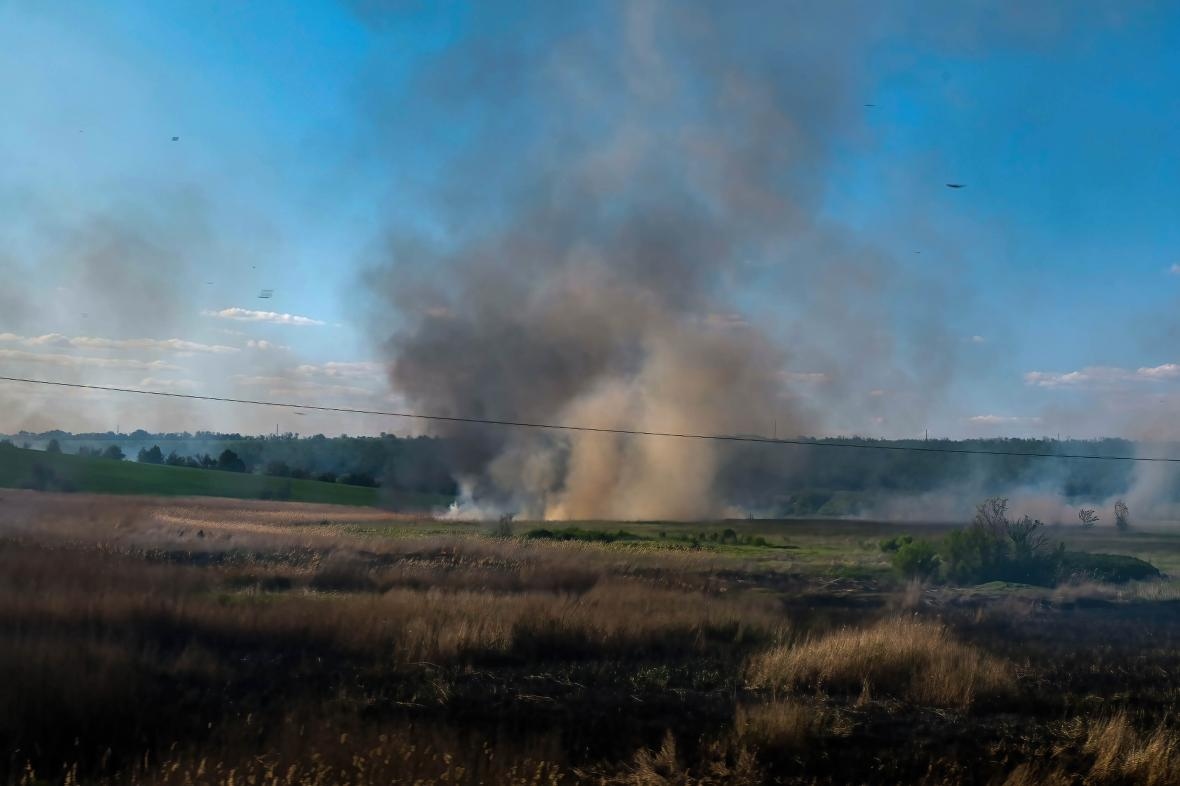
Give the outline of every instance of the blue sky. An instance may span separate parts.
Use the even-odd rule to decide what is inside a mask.
[[[362,272],[380,258],[389,233],[423,233],[445,242],[455,218],[427,197],[496,106],[419,92],[444,54],[490,40],[532,51],[599,15],[532,24],[522,4],[404,3],[369,14],[364,3],[10,2],[0,6],[0,270],[10,294],[0,301],[0,368],[19,375],[385,407],[401,403],[386,381],[379,345],[395,314],[375,315]],[[926,425],[936,434],[1156,434],[1180,412],[1180,321],[1180,160],[1179,7],[1144,7],[1106,17],[1061,2],[1044,31],[959,38],[898,16],[856,40],[863,50],[831,67],[855,69],[814,190],[818,220],[888,259],[889,279],[873,317],[898,348],[890,364],[915,370],[896,379],[866,368],[858,394],[845,393],[814,429],[900,436]],[[0,427],[101,427],[112,419],[129,426],[270,430],[275,416],[194,407],[158,412],[98,397],[86,416],[46,392],[9,406]],[[755,277],[735,285],[735,303],[754,318],[774,312],[770,333],[788,342],[794,297]],[[934,342],[954,353],[953,369],[918,414],[896,415],[888,399],[918,396],[929,383],[920,367]],[[363,419],[305,422],[284,414],[281,427],[332,432],[402,427]],[[818,380],[830,371],[801,350],[791,371]],[[920,320],[911,317],[927,299],[941,299],[942,309]],[[821,383],[803,392],[821,410],[829,397]],[[91,252],[108,244],[116,250],[96,260]],[[202,346],[144,344],[174,339]]]

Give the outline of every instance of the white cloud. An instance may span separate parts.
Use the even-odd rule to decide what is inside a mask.
[[[328,396],[371,397],[378,396],[381,391],[350,385],[320,383],[276,375],[262,376],[236,375],[232,378],[239,384],[248,387],[264,388],[268,396],[312,399]],[[307,404],[314,404],[319,402],[308,399]]]
[[[265,340],[261,340],[249,339],[247,342],[247,348],[264,351],[277,350],[286,350],[290,348],[285,345],[281,345]]]
[[[269,395],[308,399],[321,399],[326,396],[339,396],[369,398],[377,396],[378,392],[371,389],[345,385],[334,385],[315,383],[302,383],[287,381],[286,383],[268,388]],[[319,403],[315,400],[305,402],[311,405]]]
[[[154,350],[186,354],[199,353],[225,354],[239,352],[237,348],[220,345],[212,345],[178,339],[150,339],[146,338],[130,339],[112,339],[85,336],[71,337],[55,333],[29,337],[8,333],[0,333],[0,342],[15,343],[31,347],[76,348],[98,350]]]
[[[273,384],[285,384],[290,381],[286,377],[276,376],[244,375],[233,375],[233,379],[240,384],[250,386],[261,386]]]
[[[1168,272],[1172,275],[1180,276],[1180,263],[1173,263],[1169,269]]]
[[[306,376],[321,376],[335,378],[382,378],[384,374],[384,367],[381,363],[369,362],[329,362],[318,365],[306,364],[296,367],[295,373]]]
[[[216,311],[208,310],[202,312],[203,315],[223,319],[284,325],[307,326],[324,326],[325,322],[303,316],[274,312],[252,310],[234,307]]]
[[[195,381],[186,379],[180,379],[172,380],[153,377],[146,377],[139,382],[139,387],[151,390],[160,390],[172,392],[191,392],[197,389],[198,385]]]
[[[985,414],[969,417],[968,420],[971,424],[992,426],[999,425],[1008,425],[1033,424],[1041,422],[1040,417],[1011,416],[991,414]]]
[[[1168,380],[1180,378],[1180,364],[1168,363],[1153,367],[1143,367],[1133,370],[1116,367],[1087,367],[1077,371],[1063,373],[1034,371],[1026,373],[1024,377],[1026,384],[1037,387],[1054,388],[1066,388],[1103,387],[1123,383],[1135,383]]]
[[[986,338],[980,335],[974,335],[969,338],[969,342],[976,344],[981,344],[986,343]]]
[[[128,369],[148,371],[173,370],[181,370],[178,366],[159,361],[143,361],[126,359],[65,355],[52,353],[35,353],[18,350],[0,349],[0,359],[21,363],[32,363],[50,365],[61,367],[96,367],[116,369]]]
[[[1180,364],[1170,363],[1152,367],[1141,367],[1136,371],[1136,375],[1145,379],[1174,379],[1180,377]]]

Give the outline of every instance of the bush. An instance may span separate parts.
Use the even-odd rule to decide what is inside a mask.
[[[933,544],[925,540],[916,540],[911,539],[893,551],[890,562],[894,570],[904,578],[925,580],[936,574],[940,565],[940,558]]]
[[[513,523],[513,515],[509,514],[505,514],[500,516],[496,523],[490,529],[488,534],[492,537],[501,538],[509,538],[513,536],[514,532]]]
[[[276,477],[291,477],[291,468],[287,463],[280,460],[274,460],[266,463],[263,470],[263,474]]]
[[[29,478],[18,486],[21,488],[39,491],[49,491],[72,492],[76,488],[73,483],[66,479],[59,477],[52,468],[38,463],[32,466]]]
[[[1059,581],[1064,550],[1062,545],[1052,547],[1043,531],[1043,523],[1025,516],[1014,522],[1007,518],[1007,499],[991,498],[978,506],[975,520],[968,528],[951,533],[946,539],[944,550],[947,577],[954,582],[975,584],[991,581],[1008,581],[1051,587]]]
[[[559,530],[552,530],[541,528],[528,531],[524,537],[528,539],[535,539],[608,543],[620,541],[632,541],[643,540],[640,536],[620,529],[615,532],[583,529],[572,527]]]
[[[1064,552],[1062,559],[1062,575],[1066,578],[1115,583],[1121,583],[1159,578],[1161,574],[1156,567],[1145,561],[1126,555],[1096,554],[1077,552]]]
[[[1130,527],[1130,520],[1129,509],[1123,499],[1118,499],[1114,506],[1115,522],[1116,528],[1120,531],[1127,531]]]
[[[896,552],[903,546],[913,542],[913,537],[909,535],[902,535],[881,541],[879,545],[882,552],[887,553],[892,553]]]

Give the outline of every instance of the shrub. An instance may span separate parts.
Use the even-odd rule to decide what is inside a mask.
[[[1062,556],[1062,576],[1070,578],[1115,583],[1122,583],[1159,578],[1161,574],[1157,568],[1146,561],[1127,555],[1095,554],[1076,552],[1065,552]]]
[[[1123,500],[1119,498],[1114,505],[1115,524],[1118,531],[1127,531],[1130,527],[1129,508]]]
[[[881,541],[879,545],[882,552],[887,553],[893,553],[897,551],[903,546],[912,542],[913,538],[909,535],[902,535]]]
[[[38,463],[32,466],[29,478],[20,484],[21,488],[40,491],[52,491],[71,492],[75,490],[74,484],[67,480],[58,476],[52,468]]]
[[[513,523],[513,515],[509,514],[505,514],[500,516],[496,523],[490,529],[488,534],[492,537],[501,538],[508,538],[512,537],[514,533]]]
[[[266,463],[263,470],[263,474],[276,477],[290,477],[292,472],[291,468],[286,462],[279,460],[273,460]]]
[[[934,546],[931,542],[924,540],[910,540],[893,551],[890,562],[894,570],[904,578],[925,580],[936,574],[940,565],[940,559]]]
[[[1064,546],[1051,546],[1040,522],[1027,516],[1013,522],[1007,518],[1007,499],[991,498],[978,506],[975,519],[969,527],[952,533],[946,539],[944,549],[947,576],[953,581],[964,583],[981,583],[989,581],[1009,581],[1045,586],[1053,586],[1060,577]]]
[[[640,536],[621,529],[615,532],[595,530],[587,530],[574,527],[557,530],[541,528],[528,531],[524,536],[529,539],[535,539],[608,543],[619,541],[630,541],[643,540]]]

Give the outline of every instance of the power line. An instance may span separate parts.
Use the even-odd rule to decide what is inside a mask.
[[[1179,457],[1149,457],[1014,451],[837,442],[751,436],[641,430],[453,416],[349,408],[286,402],[267,401],[96,385],[37,379],[0,376],[0,381],[191,400],[251,405],[335,413],[379,416],[442,422],[562,431],[744,443],[791,445],[809,447],[948,454],[1119,461],[1180,463]]]

